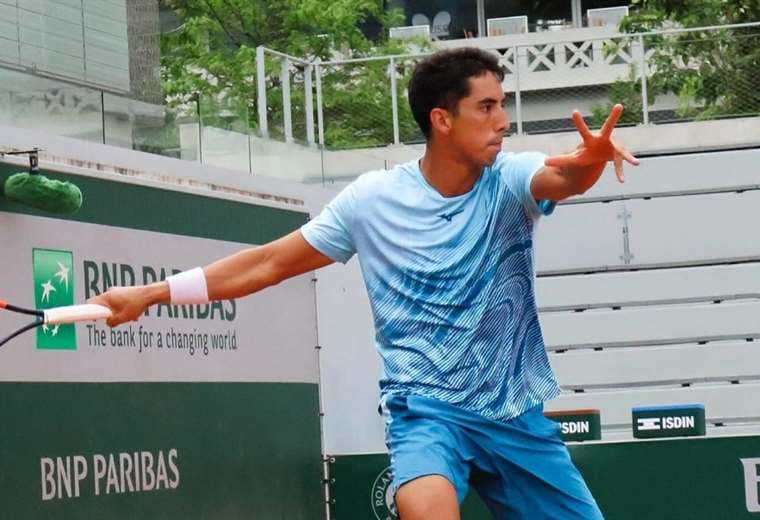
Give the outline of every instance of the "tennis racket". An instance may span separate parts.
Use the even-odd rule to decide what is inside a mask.
[[[17,313],[33,316],[34,321],[18,329],[4,338],[0,339],[0,347],[21,334],[40,326],[49,325],[69,324],[81,321],[90,321],[108,318],[111,316],[111,310],[107,307],[95,304],[86,304],[58,307],[42,310],[34,310],[12,305],[0,299],[0,308]]]

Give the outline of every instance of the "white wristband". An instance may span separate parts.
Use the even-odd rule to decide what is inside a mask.
[[[172,304],[203,304],[209,302],[205,275],[202,268],[196,266],[196,268],[173,275],[166,279],[169,285],[170,293],[170,299]]]

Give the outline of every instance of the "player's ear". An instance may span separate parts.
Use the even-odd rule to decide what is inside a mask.
[[[447,136],[450,133],[452,125],[452,115],[444,108],[437,107],[432,109],[430,113],[431,129],[436,132]]]

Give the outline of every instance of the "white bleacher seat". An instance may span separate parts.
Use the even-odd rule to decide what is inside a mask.
[[[625,182],[621,184],[616,179],[613,166],[609,165],[595,186],[583,195],[571,200],[578,202],[585,202],[593,200],[614,200],[622,198],[639,198],[651,196],[657,197],[695,193],[709,193],[719,191],[731,191],[749,189],[760,189],[760,176],[758,166],[760,162],[760,148],[727,152],[688,154],[683,155],[643,158],[639,167],[626,166]]]
[[[547,347],[552,350],[581,348],[659,345],[753,338],[760,338],[760,301],[746,302],[733,302],[718,304],[698,304],[663,306],[651,306],[618,310],[592,310],[583,312],[543,313],[540,318]]]
[[[542,219],[538,226],[535,239],[535,249],[536,267],[539,272],[605,270],[623,267],[625,262],[621,259],[621,224],[618,218],[623,209],[623,202],[580,204],[557,208],[553,215]]]
[[[757,210],[760,205],[760,189],[737,193],[721,193],[659,198],[648,200],[638,199],[606,203],[594,202],[562,206],[539,224],[536,240],[536,261],[539,272],[581,272],[665,266],[710,264],[754,260],[760,260],[760,227],[755,225]],[[629,215],[627,219],[629,247],[633,256],[628,265],[624,260],[624,236],[622,215],[625,211]]]
[[[645,265],[712,263],[750,259],[760,260],[760,228],[757,224],[758,209],[760,205],[760,189],[741,193],[716,194],[646,200],[627,201],[627,206],[632,215],[630,222],[630,233],[631,249],[635,256],[633,263]]]
[[[607,349],[603,351],[581,350],[550,354],[550,359],[558,379],[565,390],[587,390],[651,386],[680,385],[691,385],[708,382],[715,383],[727,383],[760,380],[760,342],[718,342],[701,345],[686,345],[651,347],[645,350],[640,348],[616,349]]]
[[[737,264],[618,272],[542,277],[537,280],[536,287],[537,302],[542,311],[551,311],[658,304],[721,301],[739,299],[760,298],[760,263]]]

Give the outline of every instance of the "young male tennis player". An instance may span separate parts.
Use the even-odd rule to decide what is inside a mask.
[[[111,326],[138,318],[148,305],[167,302],[194,303],[242,297],[291,277],[358,255],[374,315],[377,347],[385,365],[380,387],[398,511],[402,520],[447,520],[459,518],[459,506],[471,484],[478,491],[497,519],[597,519],[603,517],[561,439],[558,424],[543,417],[543,403],[560,392],[546,355],[534,295],[533,233],[540,216],[550,214],[555,202],[586,191],[598,180],[607,162],[613,161],[618,179],[623,181],[623,161],[638,165],[638,160],[610,139],[623,106],[615,106],[599,134],[592,134],[577,111],[572,116],[583,141],[573,153],[548,158],[540,153],[503,153],[500,146],[508,129],[502,71],[494,55],[474,48],[439,51],[418,64],[408,87],[412,112],[427,139],[424,157],[389,170],[366,173],[343,190],[316,218],[287,236],[149,286],[113,289],[92,301],[112,308]]]

